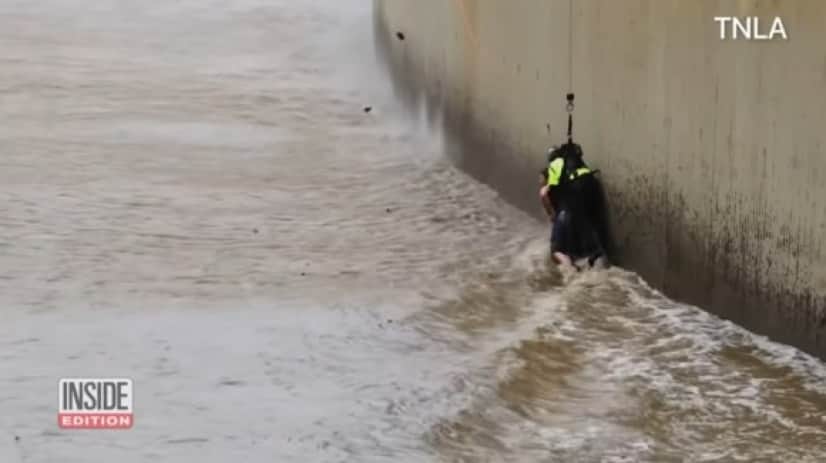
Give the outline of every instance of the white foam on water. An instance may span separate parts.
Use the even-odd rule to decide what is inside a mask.
[[[794,349],[771,342],[697,308],[667,300],[646,286],[638,277],[616,268],[565,275],[561,285],[533,295],[531,302],[521,309],[521,318],[505,332],[486,338],[491,344],[478,350],[487,356],[497,351],[496,381],[500,388],[532,366],[516,352],[525,340],[544,341],[551,350],[554,342],[572,343],[582,355],[573,361],[579,371],[567,374],[566,383],[572,388],[559,390],[555,399],[537,398],[528,417],[513,412],[510,405],[493,398],[477,400],[471,409],[497,422],[496,438],[504,448],[494,452],[511,461],[534,461],[553,455],[591,461],[658,461],[680,457],[700,461],[749,461],[766,457],[809,461],[824,449],[800,447],[796,436],[822,437],[826,428],[811,416],[818,410],[804,398],[802,411],[785,401],[798,381],[810,392],[816,393],[823,365]],[[522,253],[517,253],[513,265],[520,271],[544,272],[544,246],[536,242],[529,243]],[[770,367],[788,369],[780,378],[768,371],[768,376],[729,357],[728,349],[745,349],[743,354]],[[652,429],[625,424],[649,413]],[[462,452],[476,456],[493,450],[463,448]],[[555,391],[560,386],[548,383],[545,387]]]

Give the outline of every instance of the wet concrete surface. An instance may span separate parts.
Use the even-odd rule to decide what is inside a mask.
[[[614,259],[675,299],[694,304],[759,333],[826,359],[826,279],[822,238],[826,229],[826,209],[818,198],[826,197],[823,180],[822,131],[826,92],[810,90],[822,88],[823,3],[815,1],[743,4],[742,15],[794,18],[795,40],[763,42],[719,40],[707,18],[729,14],[727,2],[686,3],[536,0],[513,6],[489,0],[427,1],[413,7],[402,0],[376,0],[376,25],[389,69],[408,99],[426,98],[452,140],[459,165],[524,209],[536,211],[534,186],[518,179],[533,175],[548,146],[563,140],[567,123],[563,102],[565,92],[577,93],[573,137],[583,146],[589,165],[601,170],[610,209]],[[406,31],[405,42],[394,39],[394,30]]]

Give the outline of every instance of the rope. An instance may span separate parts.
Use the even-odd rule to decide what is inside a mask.
[[[569,34],[568,41],[568,92],[566,95],[567,104],[566,105],[566,111],[568,114],[568,122],[567,133],[568,145],[573,144],[572,135],[572,126],[573,124],[572,115],[574,108],[573,77],[573,44],[574,34],[573,30],[574,26],[574,17],[573,10],[574,0],[569,0],[569,7],[568,30]],[[553,8],[548,10],[552,12]],[[547,129],[551,129],[549,125]]]
[[[568,128],[567,132],[568,144],[572,144],[572,127],[573,123],[572,119],[572,115],[574,108],[573,77],[573,28],[574,24],[573,17],[573,0],[569,0],[569,63],[568,67],[569,71],[569,90],[566,96],[567,101],[566,110],[568,113]]]

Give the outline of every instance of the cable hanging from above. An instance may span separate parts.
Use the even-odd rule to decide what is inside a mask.
[[[568,92],[566,96],[567,103],[566,106],[566,110],[568,114],[568,125],[567,134],[568,144],[573,144],[572,133],[572,125],[573,127],[572,115],[574,108],[573,75],[573,39],[574,35],[573,28],[574,24],[573,15],[573,0],[569,0],[569,22],[568,20],[569,38],[568,42],[569,62],[568,64],[569,72]]]

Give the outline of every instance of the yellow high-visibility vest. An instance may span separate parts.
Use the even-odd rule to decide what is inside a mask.
[[[548,186],[558,186],[560,182],[565,160],[561,157],[557,157],[550,162],[548,169]],[[569,180],[573,180],[580,176],[591,172],[589,168],[585,167],[581,167],[571,174]]]

